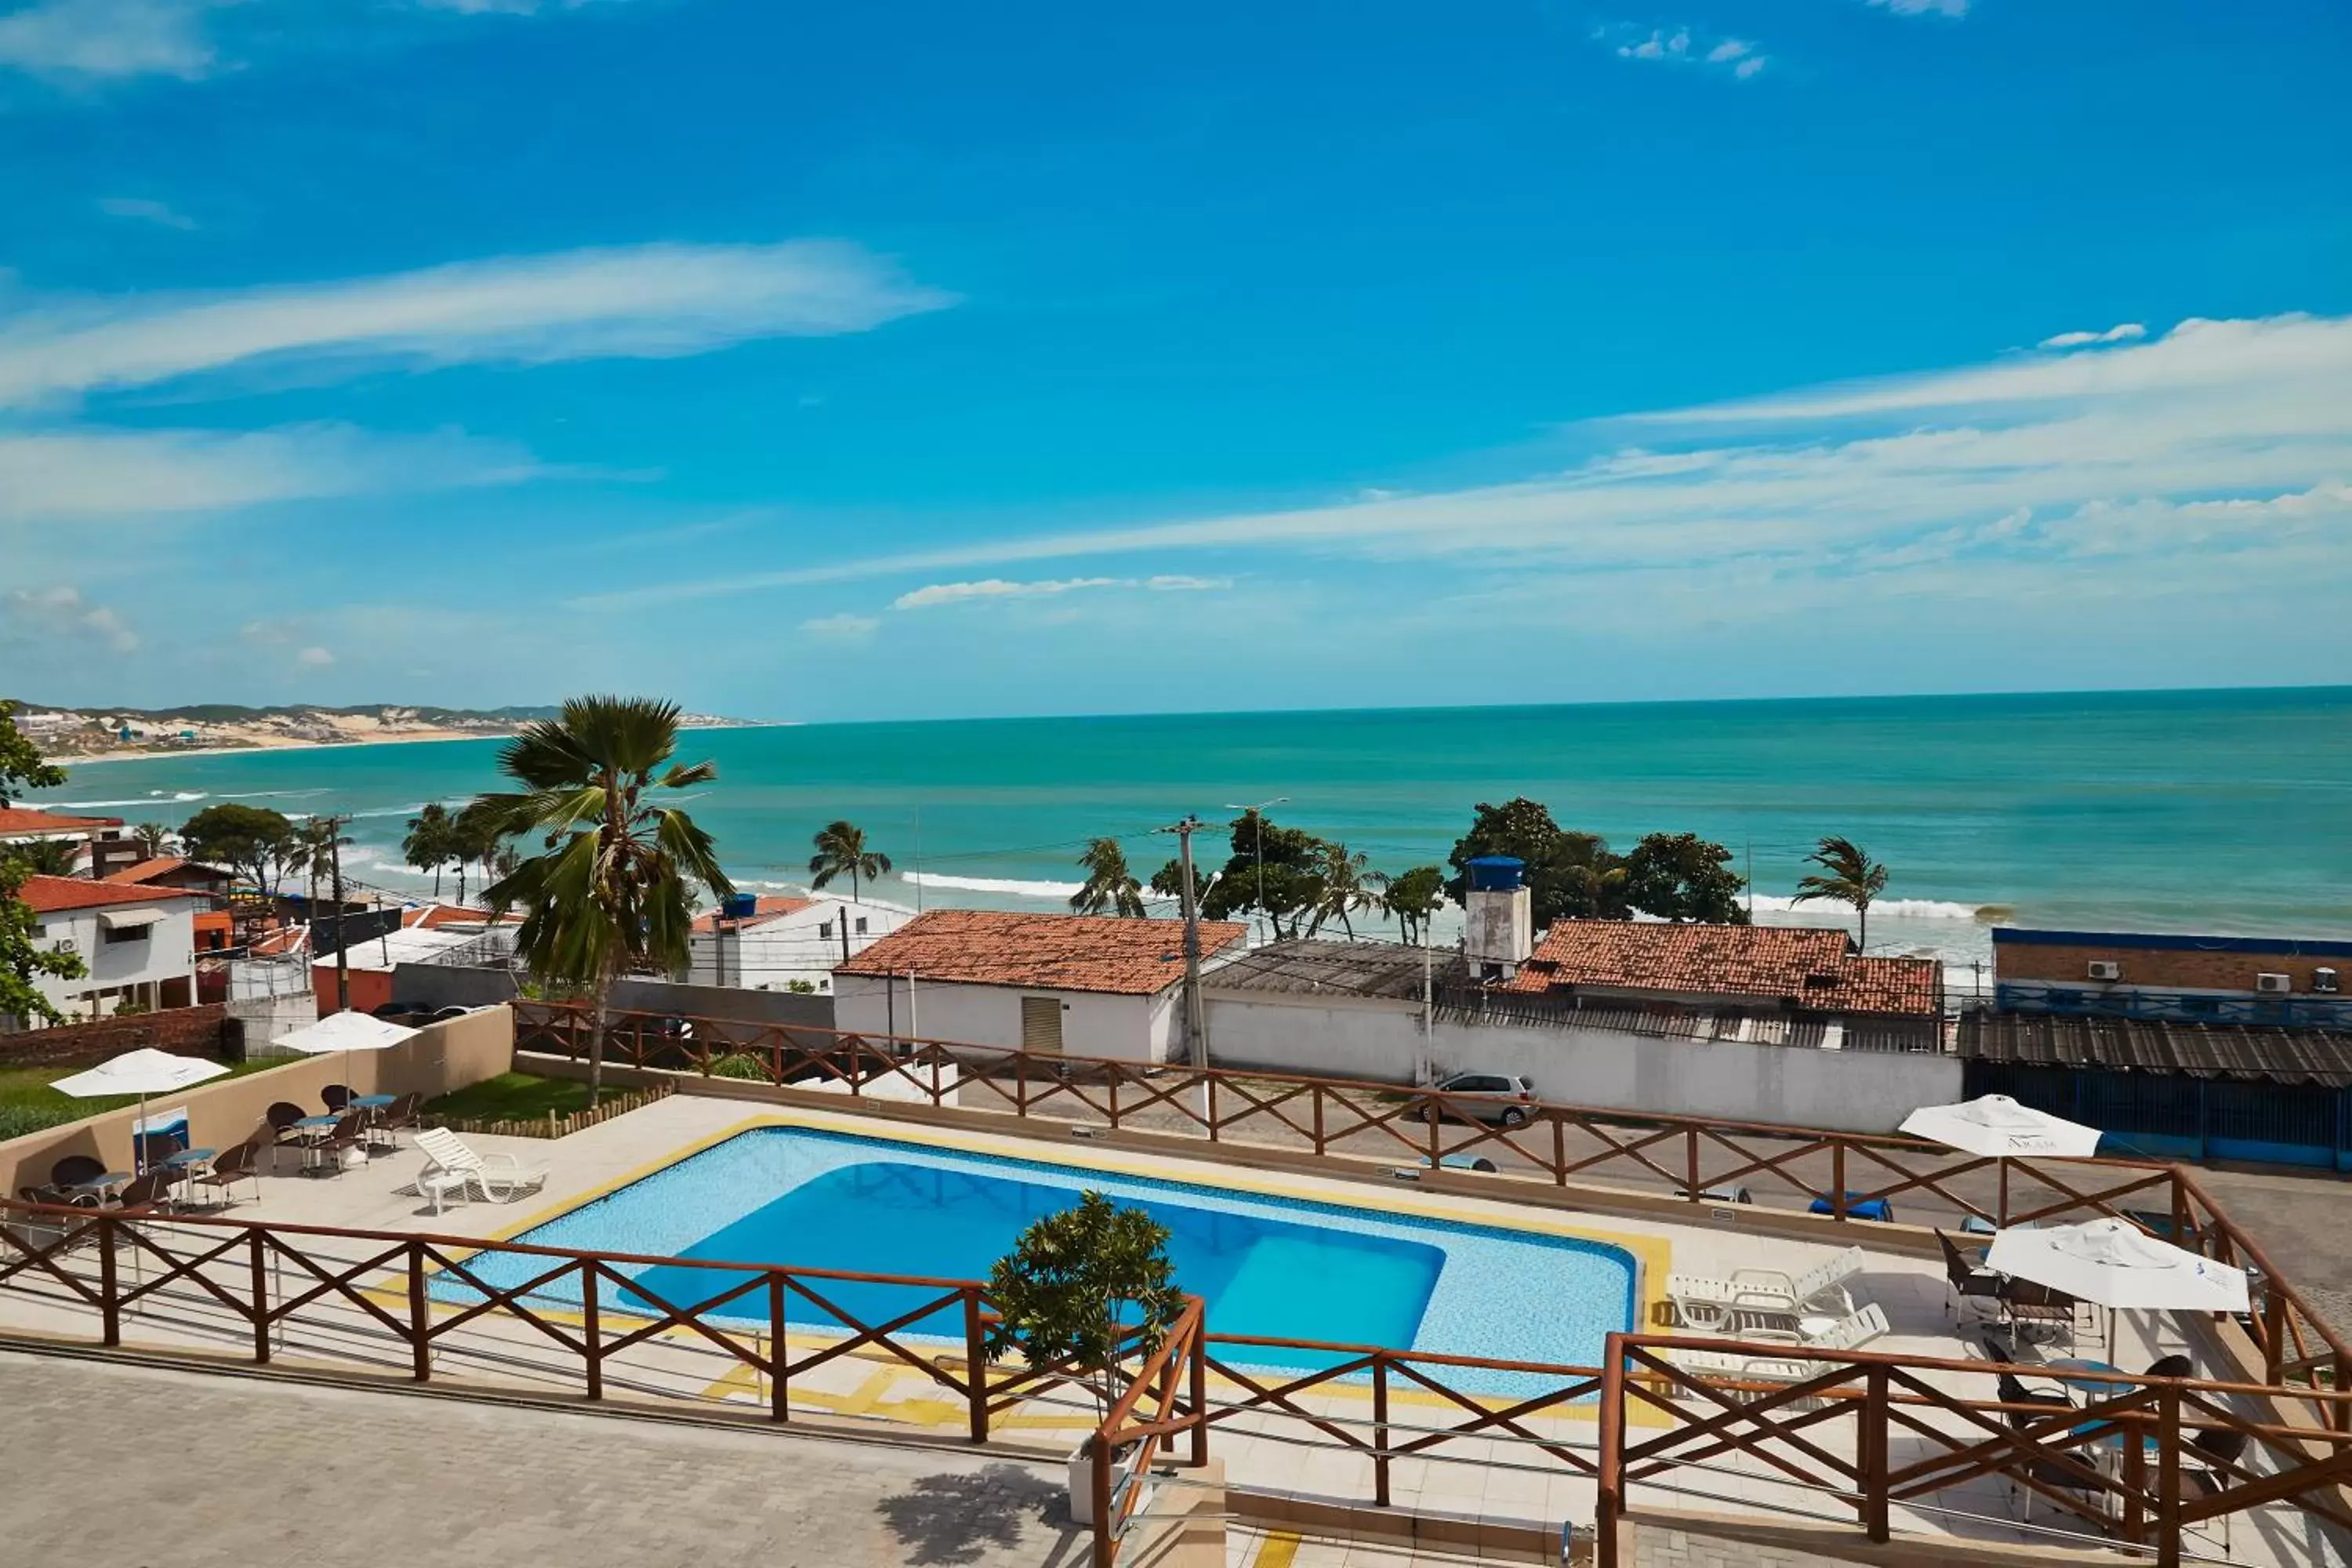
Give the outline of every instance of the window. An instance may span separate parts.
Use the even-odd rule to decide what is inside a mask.
[[[855,933],[858,935],[864,935],[867,933],[868,928],[868,921],[866,917],[856,917],[855,923]]]
[[[100,935],[103,945],[112,945],[123,943],[145,943],[150,940],[152,927],[143,924],[117,929],[113,928],[102,929]]]
[[[821,940],[830,940],[833,933],[833,926],[831,921],[823,921],[818,925],[818,935]]]
[[[1060,1054],[1063,1048],[1062,1029],[1063,1005],[1056,996],[1023,996],[1021,1000],[1022,1046],[1024,1050],[1049,1054]]]
[[[42,923],[34,923],[31,928],[29,934],[31,938],[38,940],[47,936],[47,927]]]

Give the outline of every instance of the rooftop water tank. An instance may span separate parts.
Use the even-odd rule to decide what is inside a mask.
[[[756,894],[746,892],[732,892],[721,900],[720,911],[722,918],[731,921],[747,920],[757,914],[758,899]]]
[[[1517,858],[1503,856],[1476,857],[1465,862],[1469,889],[1475,891],[1508,891],[1521,887],[1525,863]]]

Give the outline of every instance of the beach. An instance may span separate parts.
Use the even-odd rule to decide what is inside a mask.
[[[1074,863],[1088,837],[1118,837],[1143,878],[1173,854],[1162,827],[1189,812],[1221,826],[1240,805],[1288,796],[1269,816],[1345,842],[1383,871],[1442,861],[1479,803],[1525,795],[1547,803],[1562,826],[1602,833],[1621,851],[1647,831],[1692,831],[1724,843],[1752,878],[1759,921],[1852,925],[1836,905],[1789,903],[1809,848],[1824,833],[1851,836],[1893,868],[1888,892],[1869,921],[1872,951],[1933,952],[1962,971],[1986,957],[1993,921],[2067,928],[2347,937],[2352,921],[2352,689],[1939,698],[894,722],[705,730],[688,735],[681,757],[715,761],[720,776],[688,804],[739,884],[760,892],[803,889],[811,834],[836,816],[857,822],[895,868],[868,896],[900,905],[1060,909],[1083,876]],[[397,853],[406,818],[429,799],[456,804],[498,785],[496,737],[434,744],[335,745],[71,763],[69,783],[33,803],[176,825],[206,801],[239,798],[299,816],[332,810],[353,816],[346,868],[363,882],[408,894],[431,887]],[[1228,847],[1215,833],[1199,842],[1213,865]]]

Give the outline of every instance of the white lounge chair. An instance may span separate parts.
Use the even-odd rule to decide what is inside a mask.
[[[436,1171],[464,1177],[468,1184],[486,1200],[504,1203],[543,1186],[550,1173],[543,1167],[525,1167],[510,1153],[497,1151],[486,1156],[469,1148],[456,1133],[446,1129],[420,1129],[415,1135],[416,1147],[428,1157],[427,1174]],[[425,1183],[420,1179],[418,1191],[425,1191]]]
[[[1825,1365],[1782,1358],[1749,1356],[1730,1352],[1668,1348],[1667,1357],[1684,1371],[1706,1377],[1753,1383],[1791,1384],[1802,1381],[1830,1369]]]
[[[1727,1279],[1684,1274],[1670,1275],[1665,1290],[1684,1327],[1727,1330],[1750,1325],[1756,1318],[1793,1320],[1834,1309],[1838,1313],[1851,1313],[1853,1305],[1844,1285],[1864,1270],[1864,1258],[1859,1247],[1848,1247],[1794,1276],[1777,1270],[1743,1268]]]
[[[1855,1351],[1891,1331],[1881,1307],[1871,1302],[1852,1312],[1837,1316],[1810,1315],[1798,1319],[1792,1326],[1781,1326],[1780,1321],[1745,1326],[1737,1331],[1740,1337],[1772,1342],[1801,1344],[1811,1349],[1832,1351]]]

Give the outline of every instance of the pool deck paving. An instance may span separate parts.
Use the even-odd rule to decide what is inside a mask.
[[[824,1115],[681,1094],[561,1140],[468,1138],[550,1171],[545,1189],[513,1204],[461,1204],[436,1216],[409,1186],[423,1161],[409,1149],[331,1178],[276,1175],[229,1217],[476,1238],[511,1234],[756,1121]],[[1720,1275],[1748,1265],[1799,1270],[1830,1249],[1815,1245],[1614,1215],[1564,1215],[1446,1194],[1285,1175],[1279,1184],[1300,1194],[1373,1205],[1392,1217],[1417,1211],[1559,1225],[1636,1241],[1654,1260],[1670,1247],[1672,1269]],[[1530,1458],[1524,1447],[1472,1438],[1392,1465],[1391,1493],[1400,1510],[1518,1527],[1591,1517],[1591,1482],[1566,1471],[1507,1468]],[[965,1400],[946,1379],[961,1373],[960,1356],[942,1354],[943,1378],[870,1347],[833,1359],[791,1384],[795,1435],[824,1431],[803,1420],[903,1436],[958,1436],[969,1419]],[[1305,1424],[1260,1410],[1219,1425],[1213,1447],[1234,1488],[1276,1498],[1361,1500],[1370,1496],[1370,1459],[1324,1446]],[[752,1369],[687,1331],[670,1330],[627,1348],[605,1366],[608,1398],[763,1413],[769,1393]],[[578,1395],[579,1358],[530,1324],[495,1315],[474,1319],[436,1343],[434,1379],[559,1399]],[[1885,1310],[1895,1331],[1877,1348],[1959,1360],[1980,1354],[1947,1320],[1941,1268],[1918,1258],[1873,1254],[1853,1294]],[[410,1354],[352,1303],[331,1296],[286,1326],[276,1345],[280,1367],[402,1377]],[[155,1350],[234,1358],[250,1354],[252,1328],[185,1281],[124,1319],[126,1342]],[[0,1331],[90,1342],[92,1312],[63,1291],[22,1280],[0,1293]],[[1084,1410],[1033,1400],[999,1416],[994,1434],[1040,1457],[1003,1461],[1060,1480],[1046,1455],[1066,1449],[1093,1421]],[[1390,1568],[1465,1559],[1376,1540],[1334,1544],[1311,1539],[1283,1547],[1265,1537],[1300,1568]],[[1819,1505],[1768,1472],[1729,1473],[1722,1465],[1687,1479],[1728,1509]],[[1360,1391],[1327,1384],[1297,1398],[1302,1410],[1368,1432],[1368,1406]],[[1526,1418],[1529,1430],[1588,1450],[1596,1436],[1589,1405]],[[1399,1426],[1459,1416],[1436,1398],[1401,1398],[1391,1417]],[[2011,1502],[1990,1480],[1958,1500],[1993,1521],[2008,1517]],[[2132,1332],[2118,1350],[2083,1350],[2122,1365],[2143,1365],[2157,1350]],[[988,1474],[980,1457],[941,1449],[939,1475]],[[1056,1149],[1119,1169],[1156,1163],[1129,1152]],[[639,1424],[555,1412],[503,1411],[498,1419],[554,1418],[623,1428]],[[775,1432],[704,1435],[774,1456]],[[374,1279],[371,1292],[396,1313],[405,1305],[395,1277]],[[352,1397],[441,1411],[472,1408],[371,1393]],[[217,1379],[249,1402],[276,1397],[252,1380]],[[2284,1537],[2252,1561],[2307,1561]],[[1936,1531],[1936,1520],[1897,1508],[1895,1528]],[[957,1134],[964,1146],[1039,1152],[976,1134]],[[983,1556],[873,1560],[991,1563],[1050,1559]],[[196,1422],[203,1453],[236,1451]],[[1199,1163],[1156,1162],[1195,1182],[1205,1174]],[[849,1549],[804,1560],[821,1563],[866,1562]],[[275,1300],[305,1281],[291,1270],[270,1289]],[[159,1232],[183,1249],[205,1226]],[[854,1129],[887,1136],[907,1129],[859,1120]],[[829,1341],[794,1332],[794,1350],[822,1349]],[[126,1247],[120,1266],[153,1268]],[[1213,1399],[1239,1392],[1219,1379]],[[87,1269],[95,1248],[72,1255]],[[132,1421],[115,1431],[159,1430]],[[772,1477],[754,1495],[779,1493]]]

